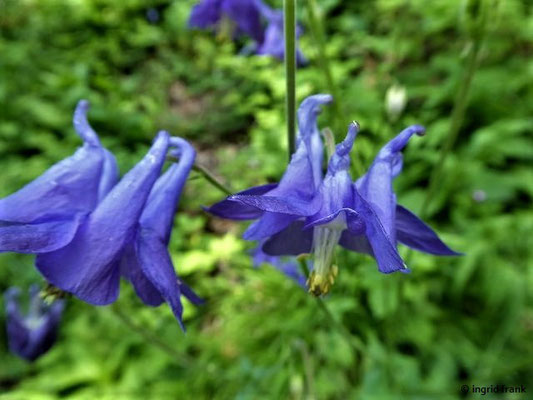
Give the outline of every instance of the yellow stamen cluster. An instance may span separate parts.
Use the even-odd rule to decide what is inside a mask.
[[[315,296],[319,296],[327,294],[334,283],[336,278],[338,274],[338,267],[334,264],[329,271],[324,275],[315,273],[317,271],[312,271],[306,283],[308,287],[308,291]]]

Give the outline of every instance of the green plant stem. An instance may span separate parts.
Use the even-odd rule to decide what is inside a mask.
[[[199,164],[195,163],[192,168],[193,170],[198,172],[210,183],[215,187],[227,195],[230,195],[234,193],[229,187],[224,184],[213,174],[206,168]],[[173,156],[167,156],[166,159],[167,161],[176,162],[180,160]]]
[[[226,195],[230,195],[234,193],[233,192],[229,187],[224,184],[217,178],[207,169],[199,164],[195,163],[192,169],[198,172],[210,183],[215,187],[226,194]]]
[[[326,36],[322,17],[316,0],[307,0],[307,7],[308,17],[311,32],[318,49],[318,62],[326,81],[327,89],[334,98],[332,105],[333,112],[336,120],[335,129],[337,140],[342,140],[347,126],[350,120],[345,117],[344,110],[339,89],[334,80],[326,50]],[[360,176],[363,172],[363,167],[358,157],[352,157],[355,171]]]
[[[442,182],[445,163],[447,158],[451,152],[455,143],[463,123],[466,109],[473,79],[479,63],[479,54],[481,47],[481,40],[477,40],[472,43],[472,48],[470,49],[466,63],[466,69],[454,103],[454,107],[452,111],[449,131],[438,161],[432,171],[430,178],[430,185],[420,211],[420,217],[423,218],[427,216],[426,214],[429,206]]]
[[[110,308],[114,315],[125,325],[130,329],[138,334],[144,338],[148,343],[161,350],[169,356],[177,361],[181,365],[185,365],[189,363],[186,357],[178,352],[169,345],[163,341],[155,334],[149,331],[143,327],[137,324],[124,313],[115,305],[110,307]]]
[[[289,162],[292,155],[295,151],[296,132],[295,131],[296,103],[295,89],[296,67],[296,0],[284,0],[283,4],[284,12],[285,52],[286,95],[286,107],[287,129],[288,140]]]

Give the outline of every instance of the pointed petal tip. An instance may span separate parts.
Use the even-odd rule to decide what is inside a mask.
[[[89,101],[82,99],[77,104],[73,116],[73,125],[75,130],[84,142],[88,143],[93,146],[100,146],[100,142],[98,136],[89,123],[87,117],[87,113],[90,107]]]

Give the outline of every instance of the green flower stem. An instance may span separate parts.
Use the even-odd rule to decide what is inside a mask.
[[[227,195],[231,195],[234,193],[233,192],[230,188],[225,185],[217,178],[207,169],[199,164],[195,163],[193,166],[193,170],[197,171],[198,172],[210,183],[219,190]]]
[[[286,93],[286,110],[288,143],[289,161],[292,155],[295,151],[296,132],[295,131],[296,103],[295,87],[296,69],[296,0],[284,0],[283,4],[284,12],[285,52]]]
[[[232,195],[234,192],[227,186],[223,183],[212,173],[208,169],[201,165],[197,163],[195,163],[192,168],[193,170],[198,172],[210,183],[222,192],[227,195]],[[167,156],[166,159],[167,161],[176,162],[180,160],[175,157],[171,156]]]
[[[344,109],[342,105],[341,97],[339,89],[334,80],[326,50],[326,36],[322,17],[316,0],[307,0],[307,9],[310,28],[314,41],[317,45],[318,53],[318,62],[326,81],[327,89],[334,98],[332,106],[336,121],[335,128],[336,135],[338,140],[342,140],[348,125],[349,119],[345,118]],[[352,157],[355,171],[359,175],[363,174],[363,167],[358,157]]]
[[[131,330],[143,337],[148,343],[161,350],[176,361],[179,365],[186,366],[191,363],[187,356],[178,352],[168,344],[161,340],[156,334],[137,324],[118,308],[119,307],[115,304],[110,307],[113,314],[125,325]]]

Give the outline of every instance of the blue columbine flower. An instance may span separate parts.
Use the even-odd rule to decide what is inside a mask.
[[[401,150],[413,134],[423,132],[423,128],[416,126],[406,129],[382,149],[367,174],[354,185],[348,172],[350,161],[349,155],[359,128],[357,123],[351,123],[345,140],[337,146],[329,161],[326,176],[322,179],[320,165],[322,147],[310,145],[318,136],[316,124],[316,114],[305,112],[304,105],[316,104],[317,97],[313,96],[303,102],[299,112],[300,139],[298,147],[279,185],[255,187],[232,196],[208,209],[212,214],[231,219],[257,219],[243,235],[246,239],[263,241],[262,251],[270,256],[293,255],[314,252],[314,264],[308,283],[310,291],[316,295],[327,294],[339,270],[332,264],[335,246],[339,244],[349,249],[374,255],[380,272],[408,271],[396,248],[396,240],[418,250],[440,255],[456,255],[437,236],[431,229],[411,213],[397,204],[392,188],[392,180],[401,170]]]
[[[143,159],[125,175],[109,192],[89,215],[83,220],[71,241],[66,245],[52,252],[39,253],[36,260],[36,267],[49,282],[63,290],[74,294],[79,298],[91,304],[102,305],[114,302],[118,296],[120,272],[120,259],[124,248],[133,238],[136,227],[153,185],[160,173],[165,159],[169,143],[168,132],[160,131],[151,148]]]
[[[218,25],[222,18],[226,17],[235,23],[237,27],[236,36],[249,35],[255,42],[255,52],[260,55],[269,55],[282,60],[284,56],[284,41],[283,12],[279,10],[274,10],[260,0],[203,0],[194,6],[189,19],[189,26],[195,28],[210,29]],[[298,48],[297,53],[297,64],[301,66],[308,62]],[[303,28],[298,24],[296,33],[297,39],[302,34]],[[263,26],[262,20],[266,21],[266,28]]]
[[[244,238],[248,240],[260,240],[268,238],[290,226],[298,232],[303,225],[302,216],[310,216],[318,211],[320,204],[316,195],[323,179],[322,167],[323,159],[323,147],[316,121],[321,105],[329,103],[333,98],[329,95],[313,95],[304,100],[299,108],[298,115],[299,134],[297,148],[279,184],[270,184],[254,187],[238,193],[205,210],[219,217],[237,220],[244,220],[257,219],[244,233]],[[307,244],[308,238],[296,235],[293,241],[304,241],[303,245]]]
[[[82,100],[78,104],[74,116],[74,126],[78,135],[84,140],[84,145],[71,156],[54,165],[39,177],[15,193],[0,200],[0,252],[12,251],[22,253],[37,253],[53,251],[63,247],[71,241],[84,217],[94,209],[99,200],[115,183],[118,178],[116,163],[112,154],[102,147],[97,135],[88,125],[85,114],[89,106],[88,102]]]
[[[180,299],[181,293],[196,305],[201,301],[190,288],[177,278],[167,251],[175,208],[184,184],[194,161],[196,151],[183,139],[168,136],[167,132],[161,131],[146,156],[118,182],[118,170],[114,156],[103,148],[86,118],[88,103],[83,101],[78,104],[74,117],[74,127],[86,143],[75,155],[61,162],[18,192],[0,201],[0,250],[31,253],[37,254],[36,267],[49,282],[89,303],[98,305],[109,304],[118,297],[120,274],[130,279],[142,300],[152,306],[167,300],[181,324],[182,309]],[[159,176],[169,148],[177,148],[175,155],[180,155],[180,163],[171,166],[163,176]],[[18,211],[15,201],[19,202],[26,208]],[[38,202],[38,196],[44,201]]]
[[[260,42],[257,43],[256,53],[259,55],[269,55],[277,58],[283,61],[285,53],[285,43],[283,13],[281,10],[274,10],[260,2],[259,2],[258,6],[263,16],[267,22],[267,26],[264,33],[264,39]],[[298,47],[296,53],[297,66],[304,66],[308,62],[299,48]],[[296,27],[296,38],[298,39],[303,32],[303,29],[299,23]]]
[[[164,300],[168,303],[182,327],[182,305],[180,299],[181,293],[194,304],[199,304],[203,301],[183,282],[176,275],[167,247],[169,243],[175,213],[181,193],[194,162],[196,153],[193,147],[187,141],[173,136],[170,140],[170,145],[176,148],[171,154],[179,158],[179,162],[172,165],[167,170],[157,181],[151,191],[148,200],[140,217],[133,241],[126,246],[122,260],[122,267],[123,273],[132,283],[138,295],[146,305],[159,306]]]
[[[261,23],[261,15],[256,0],[203,0],[193,7],[189,20],[189,26],[202,29],[210,29],[216,26],[223,17],[227,17],[237,25],[237,35],[245,34],[251,37],[258,43],[262,42],[264,34],[264,30]]]
[[[30,299],[29,312],[23,316],[20,311],[18,300],[20,293],[20,289],[12,287],[5,294],[6,305],[7,335],[9,348],[11,352],[29,361],[33,361],[49,350],[56,340],[57,331],[64,305],[64,300],[57,300],[51,305],[45,303],[40,297],[39,290],[35,285],[30,288]]]

